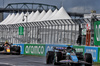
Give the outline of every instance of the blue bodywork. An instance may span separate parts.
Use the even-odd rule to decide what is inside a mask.
[[[71,55],[72,61],[77,62],[78,62],[78,58],[74,55]]]
[[[77,62],[78,62],[78,59],[76,55],[72,55],[69,53],[66,54],[69,55],[70,55],[72,59],[72,61]]]

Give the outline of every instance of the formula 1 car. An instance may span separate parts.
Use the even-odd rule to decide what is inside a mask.
[[[92,66],[92,55],[89,53],[85,53],[83,56],[83,52],[75,52],[77,51],[73,48],[69,46],[67,47],[53,47],[54,50],[52,51],[48,51],[46,55],[46,64],[52,64],[53,63],[55,65],[63,64],[67,64],[69,66],[82,66],[80,65],[88,66]]]
[[[20,46],[16,46],[11,43],[6,43],[6,44],[5,46],[5,42],[0,42],[0,54],[13,54],[20,55]]]

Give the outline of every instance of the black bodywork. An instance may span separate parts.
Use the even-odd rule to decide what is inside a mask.
[[[76,52],[76,50],[74,48],[70,47],[63,47],[58,49],[58,47],[54,47],[54,50],[52,51],[48,51],[46,55],[46,63],[48,64],[52,64],[53,63],[55,65],[64,64],[68,64],[70,66],[71,65],[72,66],[77,65],[75,66],[82,65],[84,64],[86,66],[92,66],[92,55],[89,53],[85,53],[83,56],[83,52]],[[73,58],[70,56],[75,56],[73,57],[77,58],[77,61],[73,61]]]

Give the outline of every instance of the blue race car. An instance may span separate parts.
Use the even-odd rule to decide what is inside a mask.
[[[48,51],[46,55],[46,64],[52,64],[53,63],[55,65],[63,64],[67,64],[69,66],[82,66],[80,65],[88,66],[92,66],[92,55],[89,53],[85,53],[83,56],[83,52],[75,52],[77,51],[73,48],[69,46],[67,47],[53,47],[53,51]]]

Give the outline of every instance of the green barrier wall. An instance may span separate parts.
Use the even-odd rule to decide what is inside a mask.
[[[41,56],[45,56],[45,54],[47,50],[46,49],[46,45],[44,44],[24,44],[24,51],[23,51],[25,55],[34,55]],[[72,47],[76,49],[76,52],[83,52],[84,55],[85,51],[85,48],[87,47],[83,46],[74,46]],[[93,56],[96,55],[97,56],[97,60],[99,60],[95,62],[100,62],[100,47],[98,47],[98,52],[97,50],[98,53],[93,55]],[[91,52],[93,51],[92,49]],[[89,51],[90,51],[90,50],[89,49]]]
[[[85,46],[74,46],[72,47],[76,49],[76,52],[83,52],[84,55],[84,50]]]
[[[98,47],[98,62],[100,62],[100,47]]]
[[[45,56],[45,45],[43,44],[25,44],[24,47],[24,54],[27,55],[36,55]]]

